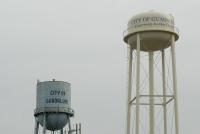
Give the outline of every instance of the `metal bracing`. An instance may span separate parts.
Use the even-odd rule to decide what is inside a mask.
[[[176,118],[171,120],[175,121],[175,125],[174,130],[175,130],[175,134],[179,134],[178,110],[177,91],[177,87],[176,68],[175,49],[175,45],[174,36],[172,36],[170,43],[171,43],[172,75],[173,92],[167,92],[169,88],[167,77],[166,72],[168,67],[166,63],[165,54],[165,49],[161,50],[161,56],[160,56],[160,52],[158,56],[162,59],[160,65],[162,66],[162,70],[158,70],[161,75],[160,84],[156,83],[155,82],[155,87],[154,86],[154,70],[156,67],[158,63],[155,62],[156,56],[156,52],[152,51],[148,51],[149,70],[148,71],[150,72],[145,72],[147,78],[149,83],[149,92],[144,92],[144,94],[142,94],[141,89],[140,77],[144,74],[140,75],[141,64],[140,60],[141,56],[141,50],[140,52],[141,46],[140,47],[141,43],[140,35],[141,34],[137,33],[137,39],[135,45],[136,45],[135,49],[136,59],[136,65],[135,70],[136,68],[135,80],[134,85],[135,83],[135,89],[136,93],[132,96],[132,88],[133,67],[132,63],[133,57],[133,49],[129,43],[128,52],[128,59],[129,57],[128,66],[128,76],[127,99],[127,105],[126,128],[126,134],[130,134],[131,128],[131,106],[134,105],[135,109],[134,134],[138,134],[142,133],[142,116],[140,116],[140,110],[142,110],[140,106],[144,105],[149,107],[149,111],[147,107],[146,107],[148,112],[147,113],[147,118],[149,118],[149,128],[148,133],[151,134],[155,134],[159,133],[168,134],[170,131],[170,127],[169,122],[171,121],[167,119],[169,115],[168,115],[170,111],[168,109],[169,105],[167,105],[171,102],[175,103],[174,104],[174,117]],[[163,118],[160,120],[157,119],[156,112],[161,113],[159,112],[163,113],[161,117]],[[158,125],[162,127],[162,130],[159,130],[157,123]],[[163,86],[158,89],[154,88],[156,87],[158,86],[159,86]],[[157,106],[162,108],[157,110]],[[155,78],[157,75],[155,71],[155,73]],[[157,91],[159,90],[160,92]]]
[[[160,98],[164,98],[165,97],[166,98],[166,102],[165,103],[163,102],[158,103],[154,103],[154,105],[166,105],[174,99],[174,96],[172,95],[139,95],[140,98],[145,97],[149,97],[147,98],[151,97],[158,98],[159,97]],[[136,105],[136,103],[133,103],[136,101],[137,97],[134,97],[130,102],[131,105]],[[140,106],[141,104],[144,105],[150,105],[149,101],[148,103],[139,103]]]

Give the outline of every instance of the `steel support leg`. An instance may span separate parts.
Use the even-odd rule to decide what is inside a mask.
[[[47,133],[46,132],[46,114],[44,114],[43,123],[43,134]]]
[[[174,102],[175,118],[175,128],[176,134],[179,134],[179,127],[178,112],[178,104],[177,89],[177,83],[176,68],[176,59],[175,55],[176,57],[175,52],[175,42],[174,35],[172,35],[171,40],[171,49],[172,61],[172,65],[173,81],[174,97]]]
[[[68,133],[71,134],[72,134],[71,126],[71,122],[69,117],[68,116],[68,121],[69,125],[68,123],[69,129]]]
[[[126,134],[130,134],[130,126],[131,110],[131,105],[130,103],[131,99],[132,83],[132,51],[133,51],[131,46],[129,44],[128,49],[128,87],[127,91],[128,89],[127,94],[127,110],[126,125]]]
[[[153,58],[154,54],[153,51],[151,52],[149,52],[149,97],[150,95],[149,100],[149,105],[150,103],[149,110],[149,120],[150,130],[150,134],[154,134],[154,128],[155,130],[154,126],[155,124],[154,113],[154,96],[153,98],[154,92],[154,66],[153,68],[154,58],[153,60],[154,56]]]
[[[166,94],[167,96],[166,87],[166,82],[165,67],[165,51],[163,50],[161,51],[162,55],[162,74],[163,88],[163,112],[164,126],[164,134],[167,134],[168,133],[167,128],[167,116],[166,101]]]
[[[136,51],[137,59],[137,65],[136,70],[137,68],[136,77],[136,127],[135,132],[136,130],[135,134],[139,134],[139,127],[140,115],[139,111],[140,113],[140,105],[139,107],[140,99],[140,95],[139,97],[140,93],[140,36],[138,32],[137,37],[137,53]]]
[[[81,134],[81,124],[79,122],[79,134]]]
[[[35,125],[34,134],[38,134],[39,127],[39,123],[35,118]]]
[[[60,131],[60,134],[63,134],[63,127]]]

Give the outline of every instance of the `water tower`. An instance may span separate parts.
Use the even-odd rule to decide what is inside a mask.
[[[179,134],[178,104],[177,97],[177,88],[175,48],[175,41],[177,41],[179,37],[179,34],[176,27],[175,28],[174,19],[172,15],[153,11],[149,11],[133,16],[128,23],[127,29],[124,33],[124,40],[128,45],[128,81],[127,104],[126,131],[126,134],[134,133],[135,134],[168,134],[169,132],[174,134]],[[170,114],[168,109],[171,104],[173,111],[173,116],[170,120]],[[141,126],[142,122],[146,125]],[[173,128],[173,132],[172,132],[171,127]],[[170,76],[171,78],[171,84],[170,81]],[[157,120],[159,117],[159,121]]]
[[[38,134],[40,124],[43,128],[42,133],[45,134],[47,129],[48,130],[53,132],[56,131],[60,131],[60,134],[63,134],[63,129],[66,124],[68,124],[69,128],[69,132],[71,132],[70,119],[74,114],[74,112],[71,108],[71,90],[70,83],[65,82],[61,81],[55,81],[53,78],[53,81],[49,81],[39,82],[38,80],[37,87],[37,93],[36,108],[34,113],[35,119],[35,130],[34,134]]]

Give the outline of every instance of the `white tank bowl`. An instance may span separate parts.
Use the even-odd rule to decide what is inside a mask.
[[[155,51],[164,49],[170,46],[170,39],[173,34],[175,36],[175,40],[178,40],[179,37],[178,30],[175,26],[174,23],[174,19],[172,15],[158,12],[152,11],[149,12],[147,12],[141,13],[132,17],[128,23],[127,29],[124,33],[124,40],[127,44],[131,45],[133,49],[136,49],[137,40],[136,39],[138,33],[140,36],[140,40],[141,46],[140,50],[143,51]]]

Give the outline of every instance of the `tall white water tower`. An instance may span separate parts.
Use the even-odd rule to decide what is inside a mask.
[[[124,40],[128,45],[128,81],[127,104],[126,133],[127,134],[133,133],[136,134],[179,134],[178,104],[177,95],[177,88],[175,48],[175,41],[177,41],[179,37],[179,34],[176,27],[175,28],[174,19],[172,15],[153,11],[149,11],[133,16],[128,23],[127,29],[124,33]],[[170,110],[170,105],[172,110]]]
[[[71,108],[71,90],[70,83],[65,82],[61,81],[55,81],[55,79],[52,80],[54,81],[49,81],[39,82],[38,80],[37,87],[37,93],[36,108],[34,113],[35,119],[35,130],[34,134],[38,134],[38,132],[40,124],[43,128],[43,129],[42,133],[45,134],[47,129],[48,130],[53,132],[56,131],[60,131],[60,134],[63,134],[63,129],[67,123],[69,126],[69,132],[71,132],[70,119],[74,114],[74,112]]]

